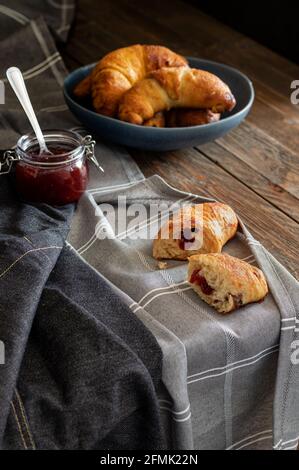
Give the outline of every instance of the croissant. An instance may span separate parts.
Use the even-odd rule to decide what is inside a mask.
[[[161,68],[170,67],[187,66],[186,59],[165,47],[152,45],[134,45],[127,47],[118,49],[104,56],[94,68],[89,76],[88,76],[75,87],[74,93],[77,97],[82,98],[91,94],[94,108],[98,113],[110,116],[115,116],[120,97],[137,82],[141,80],[153,71]]]
[[[185,207],[175,214],[171,220],[161,227],[153,244],[153,257],[157,259],[169,259],[186,260],[189,256],[200,253],[214,253],[221,252],[222,248],[226,242],[234,236],[237,230],[238,222],[236,215],[232,208],[225,204],[214,202],[216,203],[206,203]]]
[[[219,113],[214,113],[209,109],[196,109],[184,108],[176,109],[174,108],[167,112],[165,116],[166,126],[169,127],[184,127],[200,125],[207,124],[213,122],[219,121],[221,114]]]
[[[141,124],[146,120],[150,119],[158,112],[172,108],[183,107],[211,109],[214,112],[218,113],[227,110],[232,110],[236,103],[235,99],[228,86],[217,77],[209,72],[185,67],[176,67],[162,68],[153,72],[146,78],[137,83],[123,95],[120,101],[118,115],[121,120],[136,124]]]
[[[145,121],[143,125],[149,127],[157,127],[161,128],[165,127],[166,122],[165,118],[165,114],[162,112],[158,112],[160,113],[157,113],[150,119],[146,121]]]
[[[166,127],[186,127],[206,124],[220,120],[221,114],[219,113],[213,113],[210,109],[174,108],[166,112],[159,112],[154,115],[151,119],[144,121],[143,125],[150,127],[157,127],[161,128]]]
[[[220,313],[228,313],[246,304],[264,299],[268,292],[268,287],[264,275],[261,270],[241,260],[226,254],[217,254],[200,254],[189,257],[188,276],[188,280],[194,290],[199,296],[204,301],[215,308]]]

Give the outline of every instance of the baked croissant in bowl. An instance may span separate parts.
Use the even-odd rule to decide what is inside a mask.
[[[148,45],[137,45],[118,49],[108,54],[102,58],[94,68],[90,74],[75,87],[74,92],[75,96],[82,98],[91,95],[94,108],[98,113],[109,116],[115,116],[120,97],[136,83],[144,78],[150,73],[160,68],[171,67],[187,66],[186,59],[167,48],[162,46]]]
[[[192,255],[200,253],[212,253],[221,252],[222,248],[226,242],[234,236],[237,230],[238,224],[237,216],[231,207],[225,204],[215,202],[194,205],[185,207],[173,216],[174,217],[161,227],[153,244],[153,257],[157,259],[168,259],[185,260]]]
[[[219,121],[221,114],[219,113],[214,113],[208,109],[177,108],[173,108],[167,112],[159,112],[154,115],[151,119],[144,121],[143,125],[149,127],[157,127],[161,128],[168,127],[185,127],[201,125],[207,124]]]
[[[199,296],[204,301],[215,308],[220,313],[228,313],[246,304],[263,300],[268,292],[268,288],[266,280],[261,270],[237,258],[224,254],[217,254],[202,254],[189,257],[188,276],[188,280],[194,290]]]
[[[176,109],[174,108],[165,113],[165,119],[167,127],[185,127],[201,125],[207,124],[219,121],[221,114],[219,113],[214,113],[209,109],[203,109],[181,108]]]
[[[228,86],[218,77],[208,72],[183,66],[177,67],[162,68],[153,72],[146,78],[138,82],[121,97],[120,101],[118,115],[121,120],[140,125],[145,121],[151,119],[156,113],[173,108],[185,107],[210,109],[212,112],[219,113],[232,110],[236,103],[234,96]]]

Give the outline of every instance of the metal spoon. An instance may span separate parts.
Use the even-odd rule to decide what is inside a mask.
[[[28,94],[22,73],[19,68],[15,67],[10,67],[6,72],[7,78],[15,93],[27,116],[36,135],[40,148],[40,153],[52,154],[48,149],[42,132],[34,111]]]

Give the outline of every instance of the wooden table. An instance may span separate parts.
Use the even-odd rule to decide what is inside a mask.
[[[299,67],[246,37],[211,18],[196,8],[179,0],[112,0],[79,0],[75,23],[71,31],[68,44],[60,50],[69,69],[96,61],[104,54],[116,48],[136,43],[158,44],[167,46],[182,54],[216,60],[236,67],[248,75],[253,82],[256,93],[255,103],[249,116],[241,126],[217,141],[200,147],[162,153],[128,150],[134,158],[146,176],[158,174],[175,187],[192,192],[209,196],[232,205],[257,239],[262,242],[299,280],[299,159],[298,155],[299,135],[299,108],[290,103],[290,83],[299,77]]]

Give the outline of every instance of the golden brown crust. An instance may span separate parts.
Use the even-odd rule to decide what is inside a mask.
[[[121,99],[119,105],[119,119],[136,124],[141,124],[146,120],[151,119],[157,112],[164,111],[174,108],[185,107],[210,109],[214,112],[221,112],[232,109],[235,105],[235,99],[227,85],[214,75],[208,72],[183,66],[184,67],[174,67],[164,68],[154,71],[146,78],[140,81],[124,94]]]
[[[165,119],[167,127],[186,127],[200,125],[208,124],[212,122],[216,122],[220,119],[221,115],[220,113],[214,113],[208,109],[202,109],[182,108],[178,109],[174,108],[169,111],[165,113]]]
[[[238,225],[238,220],[235,213],[231,207],[225,204],[216,202],[214,203],[206,203],[185,207],[175,214],[171,220],[161,227],[153,244],[153,257],[157,259],[170,259],[185,260],[192,255],[199,253],[217,253],[221,251],[225,243],[235,235]]]
[[[81,98],[91,93],[95,110],[100,113],[105,115],[112,116],[116,114],[118,103],[122,95],[136,83],[144,78],[150,73],[161,67],[175,67],[187,64],[187,60],[165,47],[160,46],[142,45],[137,44],[129,47],[118,49],[104,56],[94,68],[91,73],[89,82],[85,78],[84,83],[80,82],[74,89],[74,94]]]
[[[83,98],[87,96],[91,93],[91,76],[89,75],[86,77],[81,81],[77,84],[74,90],[74,94],[79,98]]]
[[[163,112],[159,112],[154,115],[153,118],[149,119],[150,120],[145,121],[143,125],[149,127],[153,127],[164,128],[166,123],[165,120],[165,115]]]
[[[264,299],[268,292],[268,288],[266,280],[261,270],[241,260],[226,254],[202,254],[189,257],[188,276],[188,280],[195,291],[200,297],[203,300],[214,307],[220,313],[227,313],[236,309],[246,304],[259,301]]]

